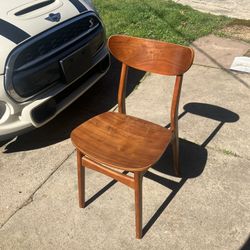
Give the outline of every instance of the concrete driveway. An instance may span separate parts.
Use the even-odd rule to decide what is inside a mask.
[[[87,209],[79,209],[77,199],[76,158],[74,149],[69,138],[70,131],[79,124],[99,113],[116,108],[116,95],[119,70],[120,65],[114,62],[108,75],[54,120],[44,127],[30,132],[15,139],[1,144],[0,171],[0,249],[248,249],[250,242],[250,192],[249,188],[250,178],[250,115],[249,111],[250,97],[250,74],[232,72],[227,69],[234,57],[244,55],[250,48],[250,44],[209,36],[200,39],[193,44],[196,51],[195,63],[185,77],[179,111],[180,115],[181,158],[182,178],[174,178],[171,166],[171,152],[167,151],[157,165],[147,173],[144,179],[143,213],[144,236],[142,240],[136,240],[134,232],[134,203],[133,192],[128,188],[92,171],[86,171],[86,192],[88,203]],[[166,126],[169,121],[170,98],[173,79],[151,74],[144,76],[144,72],[130,71],[127,104],[129,114],[138,116]]]
[[[202,0],[172,0],[174,1],[181,4],[186,5],[188,5],[195,9],[199,10],[199,11],[211,13],[217,15],[223,15],[235,18],[250,20],[250,1],[248,0],[219,0],[221,1],[215,0],[208,0],[210,1]]]

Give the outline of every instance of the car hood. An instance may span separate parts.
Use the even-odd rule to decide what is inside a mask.
[[[26,40],[46,30],[83,12],[92,10],[89,5],[82,0],[9,0],[0,2],[0,74],[3,74],[4,70],[5,62],[11,50]],[[50,14],[60,16],[60,19],[50,20],[49,16]]]

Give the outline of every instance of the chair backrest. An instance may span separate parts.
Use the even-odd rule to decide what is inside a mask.
[[[115,58],[122,62],[122,66],[118,96],[118,111],[122,113],[126,113],[125,103],[127,74],[128,70],[128,66],[144,71],[166,75],[176,76],[175,86],[173,94],[170,119],[171,119],[171,129],[178,133],[178,108],[183,75],[192,65],[194,56],[194,52],[192,48],[170,43],[153,40],[127,36],[123,35],[114,35],[109,38],[108,42],[108,46],[111,53]]]
[[[120,35],[117,35],[109,37],[108,44],[111,54],[120,61],[131,67],[141,70],[166,75],[181,75],[185,73],[190,67],[192,65],[194,54],[193,50],[191,48],[175,44],[169,43],[153,40],[133,37]]]

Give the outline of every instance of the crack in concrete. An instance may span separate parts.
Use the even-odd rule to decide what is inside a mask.
[[[212,150],[224,155],[229,157],[233,157],[247,160],[248,160],[249,162],[250,158],[246,157],[247,156],[242,156],[232,151],[228,151],[230,152],[229,154],[225,152],[225,149],[218,148],[210,146],[206,146],[207,149]]]
[[[1,224],[0,225],[0,230],[4,227],[13,216],[25,207],[32,203],[34,200],[34,196],[43,186],[57,171],[70,157],[75,151],[75,149],[65,157],[45,179],[34,191],[23,204],[19,207]]]

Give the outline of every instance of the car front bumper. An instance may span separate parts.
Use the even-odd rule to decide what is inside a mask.
[[[0,84],[0,141],[17,135],[29,129],[41,127],[55,117],[85,92],[103,76],[105,75],[109,68],[110,64],[110,58],[106,46],[104,46],[95,57],[91,68],[82,76],[69,85],[62,85],[60,88],[56,87],[52,87],[31,101],[21,103],[17,103],[8,96],[4,88],[4,84]],[[0,75],[0,82],[4,83],[4,75]]]

